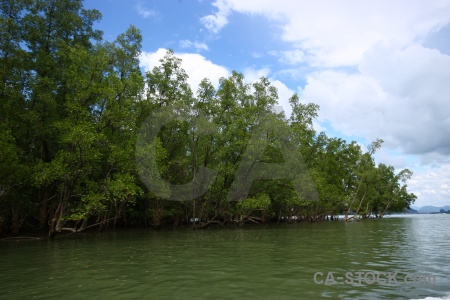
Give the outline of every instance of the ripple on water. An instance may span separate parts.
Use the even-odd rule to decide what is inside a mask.
[[[315,224],[299,224],[276,226],[249,227],[242,229],[209,230],[197,231],[188,230],[162,231],[122,231],[62,239],[51,242],[0,243],[0,290],[10,298],[91,298],[95,296],[118,299],[143,298],[170,299],[174,298],[229,299],[249,297],[263,299],[331,298],[350,299],[425,299],[430,296],[443,297],[450,292],[450,216],[422,216],[417,217],[391,218],[374,221],[352,222],[326,222]],[[436,276],[436,285],[417,285],[347,284],[343,281],[328,285],[314,283],[315,272],[323,272],[325,281],[328,271],[343,277],[346,272],[376,272],[424,273]]]

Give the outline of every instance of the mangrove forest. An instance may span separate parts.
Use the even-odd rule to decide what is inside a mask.
[[[315,222],[342,217],[347,220],[379,218],[391,212],[404,211],[417,197],[408,191],[406,181],[413,175],[408,169],[398,171],[392,166],[375,162],[374,154],[383,144],[382,137],[363,147],[355,141],[350,142],[315,130],[313,124],[319,113],[318,105],[304,102],[295,93],[289,100],[293,114],[276,113],[279,98],[276,89],[264,76],[254,83],[247,82],[242,74],[235,71],[215,85],[206,77],[195,90],[187,83],[188,75],[181,67],[181,61],[171,49],[152,70],[145,72],[140,68],[141,36],[138,28],[131,26],[113,41],[106,41],[93,26],[101,17],[100,11],[84,9],[82,1],[17,1],[1,1],[0,75],[0,236],[15,236],[25,232],[46,233],[50,239],[62,232],[75,233],[88,229],[102,230],[115,227],[168,227],[189,226],[194,228],[244,226],[249,223],[292,222]],[[183,186],[197,190],[186,194]]]

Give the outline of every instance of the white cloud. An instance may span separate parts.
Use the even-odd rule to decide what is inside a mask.
[[[347,135],[361,136],[370,141],[381,137],[386,143],[377,155],[377,161],[392,165],[397,168],[409,168],[415,173],[409,184],[410,190],[418,196],[416,205],[420,206],[428,204],[441,205],[450,204],[449,189],[442,186],[450,182],[450,166],[449,162],[450,146],[450,57],[435,50],[416,45],[402,48],[385,43],[379,43],[365,54],[357,71],[350,74],[343,71],[323,70],[308,74],[307,83],[301,91],[301,98],[305,101],[320,104],[319,120],[328,122],[337,130]],[[398,153],[393,155],[392,148]]]
[[[217,87],[219,82],[220,77],[226,77],[230,75],[230,72],[224,67],[213,63],[200,54],[192,53],[175,53],[176,56],[182,60],[181,66],[186,72],[189,77],[187,81],[190,85],[194,93],[197,91],[198,86],[202,79],[207,78],[211,81],[213,85]],[[161,48],[154,52],[142,52],[140,59],[140,65],[147,71],[151,71],[154,67],[159,65],[159,60],[163,58],[166,53],[167,49]]]
[[[371,132],[371,127],[379,125],[382,121],[382,116],[379,112],[380,101],[385,101],[386,96],[374,80],[358,74],[351,75],[340,72],[327,70],[313,73],[307,77],[307,84],[301,91],[300,97],[304,102],[311,103],[315,103],[320,106],[319,121],[324,122],[329,121],[333,127],[347,135],[368,136]]]
[[[288,118],[289,118],[292,112],[291,106],[290,105],[289,100],[293,95],[295,92],[287,87],[285,84],[278,80],[272,79],[274,78],[269,78],[269,81],[270,79],[272,85],[276,87],[278,92],[278,102],[284,109],[284,113],[287,119]]]
[[[226,2],[222,1],[217,1],[211,5],[216,6],[218,10],[216,13],[202,17],[200,21],[205,28],[212,32],[216,34],[217,33],[228,23],[228,15],[229,15],[231,11]]]
[[[135,9],[139,16],[140,16],[146,19],[147,18],[154,17],[158,15],[158,13],[156,10],[152,10],[145,7],[145,5],[141,2],[137,2],[135,6]]]
[[[268,67],[259,69],[246,68],[243,73],[246,83],[253,83],[258,81],[262,77],[268,78],[272,85],[277,88],[278,98],[278,104],[283,107],[284,113],[286,117],[290,116],[292,112],[290,105],[289,100],[295,92],[289,88],[282,82],[274,78],[269,76],[271,71]]]
[[[360,66],[360,72],[353,74],[329,70],[319,71],[309,75],[301,96],[307,101],[319,104],[321,108],[319,118],[324,121],[329,121],[334,128],[348,135],[363,136],[372,140],[378,137],[385,140],[387,146],[401,148],[405,153],[414,154],[421,154],[434,152],[446,155],[450,154],[450,84],[450,57],[442,54],[435,50],[427,49],[417,45],[401,49],[381,45],[368,52]]]
[[[317,133],[326,132],[327,129],[318,122],[315,120],[313,120],[313,127],[316,132]]]
[[[283,51],[281,51],[278,53],[275,52],[275,55],[279,56],[279,60],[280,62],[292,65],[296,65],[297,64],[305,61],[306,57],[305,58],[305,54],[302,50],[296,49],[295,50]]]
[[[433,205],[440,206],[449,205],[450,195],[450,186],[449,188],[450,180],[450,162],[437,167],[430,167],[415,174],[412,179],[407,182],[409,190],[415,194],[418,198],[416,201],[415,206]]]
[[[257,58],[261,58],[265,56],[261,53],[259,52],[258,52],[253,52],[252,55],[252,57]]]
[[[387,148],[383,146],[378,150],[377,150],[374,156],[376,164],[381,163],[393,166],[398,172],[403,169],[407,168],[410,169],[413,165],[417,166],[420,164],[416,156],[404,154],[398,149]]]
[[[244,69],[243,73],[245,81],[248,83],[252,83],[258,81],[262,77],[268,77],[269,74],[271,70],[268,68],[267,67],[258,69],[248,68]]]
[[[308,1],[232,0],[217,0],[213,5],[218,9],[214,14],[201,18],[203,25],[212,32],[216,33],[228,23],[228,17],[232,11],[247,14],[260,14],[279,23],[283,40],[292,43],[294,47],[306,53],[310,64],[323,67],[352,66],[357,65],[362,59],[365,52],[380,41],[395,42],[402,46],[407,46],[414,42],[423,40],[427,34],[434,32],[448,24],[450,19],[450,2],[446,0],[425,1],[419,0],[412,0],[407,2],[386,0],[374,1]]]
[[[198,51],[201,50],[208,50],[208,46],[204,43],[199,42],[195,41],[193,42],[189,40],[181,40],[179,43],[180,47],[183,48],[194,48]]]
[[[403,148],[409,153],[424,153],[435,152],[450,155],[450,149],[450,56],[441,54],[439,51],[425,48],[419,45],[415,45],[402,50],[393,48],[386,45],[376,45],[366,56],[360,67],[362,74],[375,80],[383,90],[390,98],[392,102],[383,104],[386,118],[385,130],[390,130],[399,146]]]

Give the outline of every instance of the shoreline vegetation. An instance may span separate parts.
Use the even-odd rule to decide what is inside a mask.
[[[407,169],[398,172],[391,166],[374,162],[374,155],[384,141],[376,139],[364,151],[358,143],[328,136],[313,129],[313,121],[318,117],[319,107],[312,103],[303,103],[295,93],[289,100],[293,113],[289,118],[273,110],[278,101],[277,89],[264,77],[253,83],[246,83],[243,75],[235,71],[227,78],[221,78],[217,88],[206,78],[194,92],[187,82],[188,76],[181,67],[181,61],[171,49],[154,69],[143,74],[139,65],[142,38],[138,28],[131,26],[113,42],[103,41],[101,32],[92,27],[102,16],[98,10],[84,10],[82,1],[5,1],[1,8],[2,36],[0,40],[0,153],[0,236],[18,236],[23,232],[46,232],[50,240],[60,233],[78,233],[88,229],[105,230],[112,227],[163,227],[192,226],[197,229],[215,225],[225,227],[233,224],[240,226],[250,223],[295,222],[318,222],[343,213],[347,221],[382,217],[388,213],[408,209],[417,197],[408,192],[406,182],[413,174]],[[216,175],[205,193],[184,201],[171,201],[148,188],[141,178],[147,176],[150,182],[153,177],[174,185],[182,185],[193,181],[200,170],[214,170]],[[163,125],[146,150],[152,153],[152,165],[140,173],[139,167],[147,162],[138,159],[137,143],[141,127],[152,122],[151,116],[163,107],[185,116],[182,120],[175,120]],[[274,173],[282,167],[295,165],[301,172],[278,178],[260,166],[273,166]],[[248,191],[231,202],[228,196],[235,182],[241,183],[248,179]],[[244,176],[243,167],[251,174],[254,165],[267,172],[266,176]],[[248,164],[243,163],[249,152],[254,154]],[[165,186],[160,186],[169,198],[171,191]],[[283,149],[286,140],[290,146],[288,155]]]
[[[210,226],[197,226],[203,223],[196,220],[195,226],[192,220],[188,223],[176,226],[163,226],[156,228],[149,226],[135,226],[133,227],[121,226],[99,230],[97,226],[101,224],[94,224],[82,230],[76,231],[71,229],[66,231],[62,230],[61,234],[55,237],[57,239],[68,237],[75,237],[75,235],[80,235],[84,236],[88,235],[99,234],[103,232],[117,231],[122,232],[129,232],[145,230],[165,231],[180,230],[203,230],[212,229],[219,230],[224,229],[229,230],[240,229],[271,228],[271,226],[279,227],[276,226],[292,226],[298,224],[314,224],[303,220],[299,220],[294,217],[290,220],[281,219],[281,222],[273,222],[269,221],[264,223],[250,222],[243,226],[235,223],[225,226],[221,226],[217,223]],[[47,240],[48,236],[45,232],[31,231],[25,231],[22,235],[1,237],[0,241],[19,241],[42,240]],[[382,218],[377,218],[374,216],[364,219],[357,218],[345,219],[345,214],[341,214],[334,216],[329,216],[323,219],[317,220],[315,222],[329,222],[333,221],[346,222],[375,221]],[[450,212],[442,213],[439,212],[427,213],[394,212],[385,215],[384,217],[392,218],[393,217],[401,217],[407,215],[435,215],[450,214]]]

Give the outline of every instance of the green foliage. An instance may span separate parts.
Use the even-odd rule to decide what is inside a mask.
[[[142,74],[139,64],[142,36],[134,25],[112,42],[103,41],[101,32],[94,29],[93,24],[102,18],[99,11],[83,9],[82,0],[40,1],[17,0],[1,2],[0,72],[0,233],[17,234],[25,221],[38,229],[48,228],[50,237],[65,229],[81,230],[88,224],[98,223],[105,227],[112,218],[115,224],[151,224],[156,227],[166,224],[187,224],[196,217],[202,225],[213,223],[227,224],[237,214],[241,216],[238,222],[277,220],[318,220],[344,212],[354,212],[360,217],[379,216],[408,207],[417,197],[407,191],[406,181],[413,175],[408,169],[396,173],[393,167],[374,163],[373,155],[384,141],[377,139],[364,154],[356,142],[349,143],[314,131],[313,122],[318,115],[319,105],[303,103],[296,94],[289,99],[293,112],[289,120],[272,112],[279,99],[276,88],[264,77],[253,83],[246,83],[242,74],[235,71],[227,78],[221,78],[216,89],[206,77],[194,94],[187,82],[188,76],[181,66],[181,61],[171,49],[150,72]],[[169,185],[184,185],[194,180],[202,169],[211,169],[211,186],[204,194],[186,202],[170,202],[146,189],[136,167],[143,162],[149,166],[146,176],[151,180],[160,179],[160,189],[170,197]],[[233,188],[243,161],[249,164],[248,171],[256,164],[278,164],[291,170],[291,178],[254,180],[246,196],[238,202],[230,202],[227,197]],[[151,117],[164,106],[183,118],[164,123],[154,140],[144,146],[139,143],[140,128],[156,124]],[[139,161],[147,154],[152,154],[152,161]],[[280,169],[275,167],[262,169],[266,174]]]
[[[254,211],[257,210],[267,210],[269,207],[271,203],[270,198],[267,194],[258,194],[260,195],[254,197],[250,197],[242,201],[239,201],[237,205],[238,212],[241,214],[249,214]]]

